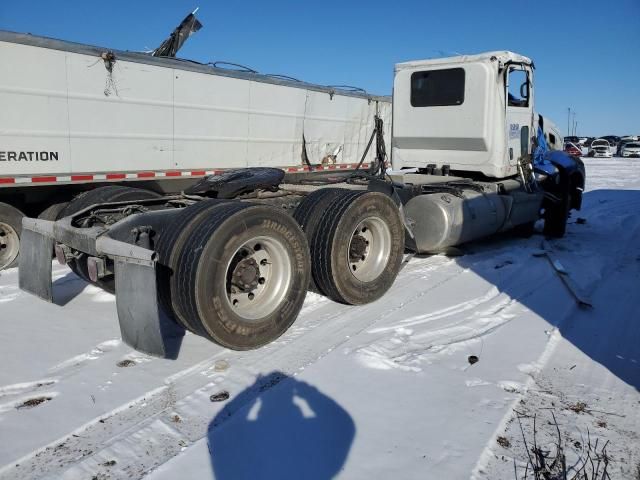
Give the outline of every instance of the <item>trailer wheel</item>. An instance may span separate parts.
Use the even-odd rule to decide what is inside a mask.
[[[5,203],[0,203],[0,270],[14,267],[18,265],[20,240],[22,228],[22,219],[25,215],[19,210]]]
[[[298,315],[306,296],[310,267],[308,246],[305,235],[293,218],[278,209],[265,205],[231,202],[231,204],[211,210],[206,220],[194,226],[181,251],[175,274],[178,278],[177,287],[172,296],[177,301],[189,324],[199,324],[208,338],[221,345],[236,350],[245,350],[259,347],[276,339],[288,329]]]
[[[391,198],[379,192],[351,192],[333,200],[328,206],[318,225],[311,244],[312,274],[320,292],[337,302],[354,305],[369,303],[381,297],[392,285],[400,269],[404,247],[404,227],[397,207]]]
[[[152,199],[161,197],[161,195],[152,191],[125,186],[109,185],[90,190],[79,195],[66,206],[60,213],[58,218],[61,218],[72,215],[94,204],[123,201],[130,201]],[[81,252],[76,258],[69,260],[68,265],[72,271],[84,280],[90,283],[94,283],[105,290],[113,293],[115,290],[115,280],[113,276],[106,277],[95,282],[90,281],[87,266],[87,255]]]

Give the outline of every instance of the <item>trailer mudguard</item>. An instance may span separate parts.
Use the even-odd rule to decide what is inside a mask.
[[[158,357],[173,359],[177,357],[185,331],[162,311],[157,297],[156,266],[157,255],[155,251],[111,238],[108,234],[102,234],[95,240],[95,249],[100,255],[107,256],[114,260],[115,289],[116,303],[122,339],[126,344],[139,351]]]
[[[22,228],[19,264],[19,288],[49,302],[53,302],[52,283],[52,255],[54,243],[53,233],[54,222],[24,217],[22,224]]]
[[[23,290],[53,303],[52,269],[52,254],[55,240],[72,240],[71,244],[81,244],[90,255],[113,258],[114,264],[116,302],[122,339],[128,345],[135,349],[154,356],[172,359],[177,358],[185,330],[165,315],[160,307],[157,296],[156,275],[156,253],[152,250],[113,239],[99,229],[77,229],[71,226],[71,216],[56,222],[27,218],[23,219],[23,229],[21,239],[21,253],[19,267],[19,287]]]
[[[177,358],[185,331],[165,314],[161,308],[157,298],[156,275],[155,261],[150,264],[133,262],[128,259],[118,258],[114,260],[115,280],[115,291],[118,316],[122,339],[126,344],[139,351],[155,356],[171,359]]]

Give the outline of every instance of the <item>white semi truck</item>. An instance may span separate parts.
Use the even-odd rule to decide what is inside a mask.
[[[390,166],[386,153],[387,104],[384,99],[332,94],[323,89],[289,82],[279,83],[251,74],[221,76],[217,70],[207,71],[189,90],[192,112],[209,111],[212,99],[224,99],[229,118],[211,125],[211,135],[237,131],[236,121],[243,127],[245,148],[237,148],[223,140],[192,151],[175,133],[169,155],[181,162],[193,162],[193,155],[208,154],[239,168],[208,176],[176,195],[122,186],[102,186],[72,200],[56,221],[23,218],[19,278],[20,288],[52,302],[51,253],[88,281],[115,293],[122,338],[131,346],[146,353],[173,358],[186,329],[231,349],[254,349],[277,338],[295,321],[309,288],[343,304],[364,304],[382,297],[396,279],[405,252],[437,253],[469,241],[511,229],[529,230],[542,217],[546,236],[563,236],[570,209],[580,209],[585,177],[583,162],[560,151],[544,151],[542,138],[550,138],[542,117],[534,112],[533,64],[529,58],[509,52],[491,52],[483,54],[397,64],[394,82]],[[297,98],[316,99],[328,110],[336,102],[343,104],[344,128],[360,130],[355,137],[332,122],[336,142],[330,142],[329,150],[341,147],[347,162],[363,162],[353,171],[312,171],[298,178],[268,166],[255,144],[281,134],[273,118],[289,118],[291,140],[268,152],[277,166],[280,158],[298,158],[305,145],[316,139],[300,121]],[[296,109],[271,116],[268,121],[247,121],[246,96],[236,94],[239,88],[248,88],[250,102],[270,112],[284,104]],[[173,63],[156,67],[175,86],[175,78],[204,67]],[[115,148],[129,159],[149,152],[135,149],[138,138]],[[136,115],[135,125],[142,129],[153,109]],[[319,125],[336,115],[325,110],[317,112]],[[179,135],[199,137],[197,124],[195,133],[183,129]],[[171,104],[175,122],[180,106]],[[85,112],[85,122],[94,122],[91,112]],[[327,154],[318,147],[316,156]]]
[[[0,220],[0,269],[18,265],[21,218],[28,216],[54,220],[77,193],[108,184],[127,184],[160,193],[177,193],[204,176],[223,169],[253,166],[279,167],[290,173],[335,169],[353,169],[361,160],[372,132],[375,114],[384,120],[386,141],[390,136],[391,98],[374,96],[357,89],[313,85],[276,75],[263,75],[148,54],[117,51],[34,36],[0,31]],[[375,156],[371,148],[362,162],[368,165]]]

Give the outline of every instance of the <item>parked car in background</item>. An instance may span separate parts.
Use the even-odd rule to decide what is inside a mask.
[[[622,147],[620,157],[640,157],[640,142],[629,142]]]
[[[564,146],[564,151],[570,155],[579,157],[582,156],[582,150],[573,142],[566,142]]]
[[[633,141],[635,140],[622,138],[620,142],[618,144],[616,150],[616,156],[622,157],[622,148],[626,145],[635,142]]]
[[[588,157],[611,158],[613,155],[610,143],[605,138],[601,138],[592,141],[588,153]]]
[[[604,140],[608,141],[610,146],[616,148],[621,139],[620,137],[612,135],[606,135],[608,136],[599,137]]]
[[[567,143],[571,143],[576,144],[580,143],[580,141],[579,137],[575,136],[566,136],[565,135],[564,140]]]

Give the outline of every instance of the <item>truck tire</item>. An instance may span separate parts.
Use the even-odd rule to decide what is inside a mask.
[[[175,274],[178,281],[172,295],[185,316],[184,323],[200,326],[206,337],[225,347],[236,350],[245,350],[257,348],[274,340],[284,333],[295,320],[303,304],[306,294],[310,268],[308,245],[304,234],[294,219],[285,213],[271,206],[238,202],[233,202],[220,208],[212,209],[206,219],[193,227],[180,253]]]
[[[359,191],[339,196],[328,205],[316,229],[310,248],[312,263],[312,275],[321,293],[339,303],[355,305],[369,303],[381,297],[392,285],[399,271],[404,251],[404,228],[397,206],[390,197],[381,193]]]
[[[546,236],[554,238],[560,238],[564,236],[566,232],[566,227],[570,212],[571,206],[571,195],[567,193],[563,195],[561,202],[551,206],[545,210],[545,218],[543,232]]]
[[[63,218],[74,214],[94,204],[123,201],[130,201],[160,198],[160,194],[147,190],[124,186],[112,185],[108,185],[90,190],[79,195],[66,206],[60,213],[58,218]],[[69,260],[68,265],[72,271],[84,280],[88,282],[96,285],[111,293],[115,292],[115,280],[113,276],[106,277],[93,283],[89,277],[86,260],[88,256],[81,252],[78,257],[73,259]]]
[[[178,289],[176,272],[178,259],[183,247],[193,228],[216,208],[229,203],[228,200],[207,199],[196,203],[180,210],[159,234],[154,248],[158,254],[157,273],[157,285],[159,302],[163,310],[180,325],[184,328],[196,334],[205,335],[200,325],[189,323],[181,311],[179,304],[173,296],[171,292]]]
[[[55,221],[59,218],[61,213],[66,207],[70,203],[65,201],[65,202],[54,203],[50,205],[38,215],[38,219],[50,221]],[[56,257],[55,256],[55,249],[52,249],[52,258]]]
[[[61,218],[74,214],[94,204],[123,201],[145,200],[150,199],[159,198],[163,196],[153,191],[126,186],[114,185],[107,185],[84,192],[75,197],[62,211],[58,217]]]
[[[533,236],[535,232],[535,221],[531,221],[523,224],[517,225],[512,229],[512,234],[517,237],[524,238],[529,238]]]
[[[68,206],[69,202],[62,202],[54,203],[50,205],[38,215],[38,219],[53,221],[57,220],[64,209]]]
[[[304,198],[294,212],[293,216],[305,233],[307,240],[310,246],[317,227],[328,205],[339,196],[344,196],[345,194],[352,193],[352,190],[336,188],[322,188],[311,193]],[[312,275],[310,278],[309,291],[319,292]]]
[[[22,226],[22,220],[25,215],[18,209],[8,204],[0,202],[0,270],[16,267],[18,265],[20,241]]]
[[[335,188],[322,188],[311,193],[304,198],[294,212],[294,218],[299,224],[305,233],[309,241],[312,239],[318,224],[327,206],[338,196],[353,192],[350,190]]]

